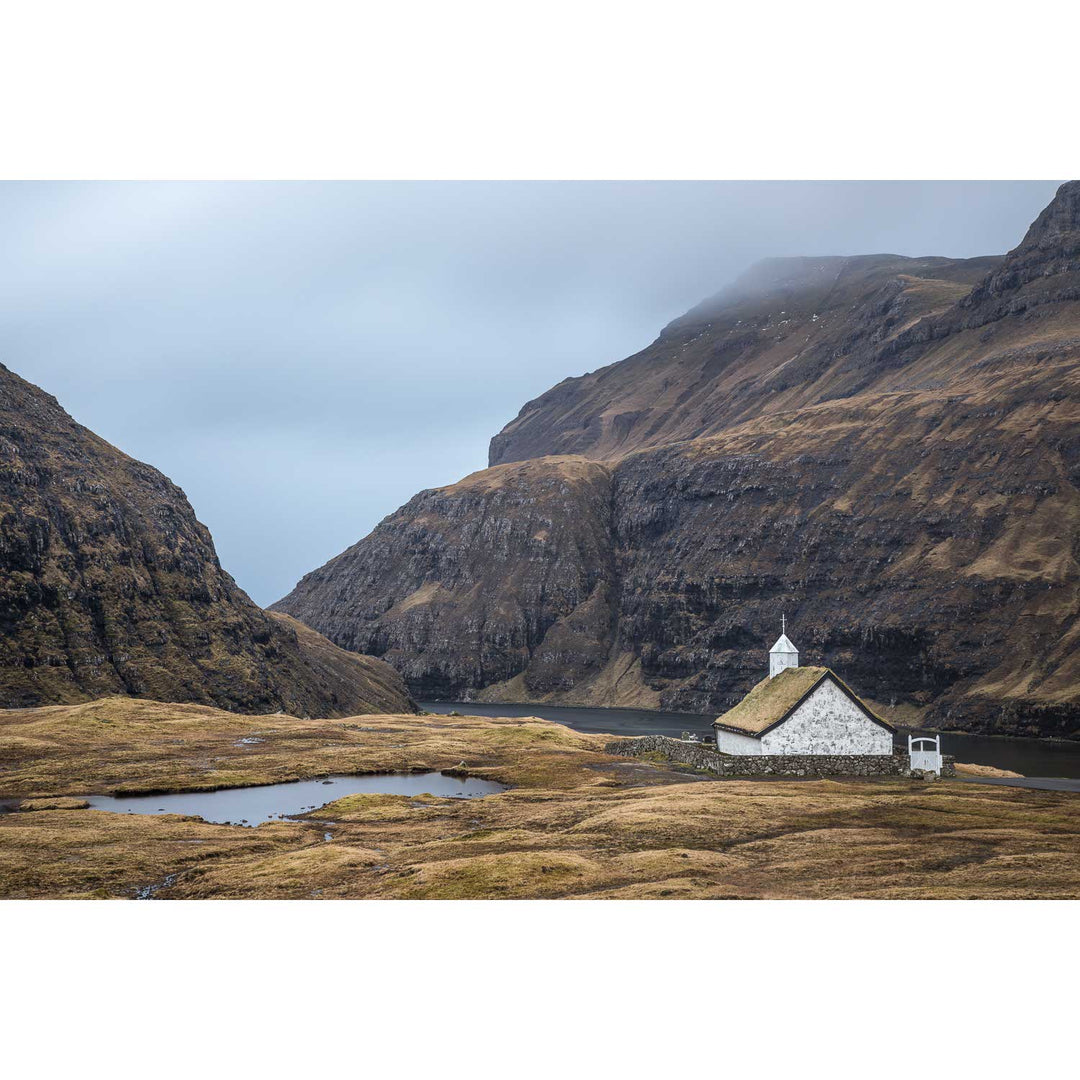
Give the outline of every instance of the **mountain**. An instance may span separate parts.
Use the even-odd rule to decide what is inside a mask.
[[[668,325],[653,344],[636,355],[582,377],[567,379],[530,403],[490,442],[489,465],[553,454],[580,454],[600,458],[616,457],[638,449],[720,433],[754,416],[782,413],[871,389],[884,373],[875,369],[874,360],[885,345],[927,316],[946,311],[1003,261],[998,257],[964,260],[879,256],[772,259],[759,263],[730,287]]]
[[[1080,738],[1080,182],[1063,185],[1017,248],[1002,257],[961,260],[889,256],[771,259],[665,328],[648,350],[560,385],[533,401],[491,441],[490,468],[449,487],[423,492],[275,605],[345,646],[387,658],[418,696],[641,706],[719,713],[757,682],[783,611],[805,662],[830,666],[897,720],[965,730]]]
[[[511,680],[529,666],[533,691],[570,690],[604,666],[609,649],[616,572],[611,530],[611,473],[604,465],[577,458],[547,458],[479,472],[450,487],[423,492],[380,524],[370,536],[304,578],[295,591],[272,608],[292,614],[342,646],[382,656],[401,672],[414,692],[430,698],[454,700],[490,684]]]
[[[244,712],[283,712],[324,717],[375,711],[413,711],[400,676],[382,661],[346,652],[287,616],[268,614],[253,603],[220,566],[209,531],[198,522],[182,491],[156,470],[129,457],[77,423],[50,396],[0,365],[0,707],[78,702],[116,692],[165,701],[197,702]]]

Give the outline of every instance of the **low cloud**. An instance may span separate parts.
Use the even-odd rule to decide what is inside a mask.
[[[214,535],[223,564],[258,603],[268,604],[289,590],[298,577],[363,535],[419,489],[452,481],[486,463],[487,439],[527,401],[561,379],[611,363],[649,344],[662,326],[764,256],[887,252],[960,257],[1006,251],[1053,195],[1057,182],[983,183],[175,183],[0,184],[0,315],[0,361],[57,396],[77,420],[180,483]]]

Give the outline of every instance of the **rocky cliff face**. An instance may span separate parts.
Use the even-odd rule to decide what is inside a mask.
[[[614,566],[610,514],[610,474],[605,466],[579,458],[547,458],[479,472],[450,487],[423,492],[380,524],[372,534],[302,580],[288,599],[273,606],[317,627],[339,645],[377,655],[395,665],[418,695],[453,700],[490,684],[506,682],[529,667],[529,690],[538,694],[571,689],[605,666],[613,617]]]
[[[285,711],[299,715],[331,716],[413,708],[400,676],[382,662],[343,651],[306,627],[260,610],[220,567],[209,532],[197,520],[182,491],[155,469],[133,460],[73,421],[53,398],[0,365],[0,707],[76,702],[107,694],[124,693],[161,700],[204,703],[247,712]]]
[[[641,705],[716,713],[735,703],[761,676],[783,610],[806,662],[830,665],[898,720],[971,730],[1078,737],[1080,724],[1080,183],[1065,185],[1013,253],[981,260],[866,258],[773,260],[670,325],[646,352],[582,378],[567,380],[531,404],[492,441],[492,467],[451,488],[422,493],[354,548],[304,579],[280,606],[347,647],[367,649],[392,660],[418,695]]]

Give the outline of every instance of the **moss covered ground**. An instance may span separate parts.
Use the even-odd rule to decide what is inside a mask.
[[[897,780],[716,781],[651,762],[610,757],[601,748],[610,740],[533,718],[374,715],[331,721],[240,715],[206,707],[106,698],[88,704],[0,712],[0,799],[20,800],[21,810],[0,815],[0,896],[10,897],[288,898],[766,898],[797,897],[1074,898],[1080,896],[1080,795],[958,783]],[[176,815],[121,815],[81,808],[80,795],[213,788],[348,773],[446,769],[503,781],[511,790],[475,800],[364,794],[349,796],[294,821],[272,821],[254,828],[213,824]]]

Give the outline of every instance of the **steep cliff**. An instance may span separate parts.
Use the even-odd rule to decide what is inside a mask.
[[[506,681],[529,667],[529,690],[538,695],[572,688],[604,666],[613,623],[613,560],[609,472],[604,466],[578,458],[547,458],[478,472],[449,487],[421,492],[359,543],[303,578],[289,598],[273,606],[319,629],[338,644],[385,658],[398,669],[418,696],[454,699],[486,685]]]
[[[182,491],[156,470],[130,458],[72,420],[54,399],[0,365],[0,707],[76,702],[117,692],[160,700],[204,703],[245,712],[285,711],[301,715],[336,716],[376,710],[404,711],[414,709],[399,675],[383,662],[341,650],[308,628],[260,610],[220,567],[209,532],[197,520]]]
[[[674,323],[643,353],[579,379],[567,380],[533,402],[491,442],[493,467],[455,486],[419,495],[354,548],[304,579],[280,606],[344,645],[387,656],[418,695],[656,706],[719,713],[756,683],[783,610],[806,662],[832,666],[895,717],[964,729],[1077,737],[1080,725],[1080,183],[1067,184],[1008,256],[974,260],[904,259],[897,256],[772,260]],[[512,498],[475,495],[502,489],[511,477]]]

